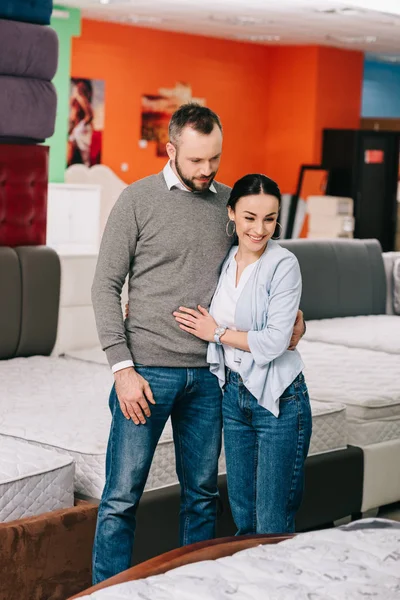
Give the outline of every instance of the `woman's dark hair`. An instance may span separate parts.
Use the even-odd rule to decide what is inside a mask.
[[[237,181],[234,185],[231,191],[227,206],[234,210],[239,199],[246,196],[264,194],[273,196],[277,198],[279,203],[279,209],[281,204],[281,192],[276,182],[262,174],[248,174]]]

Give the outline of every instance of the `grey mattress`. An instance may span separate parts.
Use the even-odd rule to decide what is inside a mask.
[[[55,89],[52,83],[38,79],[24,78],[0,75],[0,137],[21,137],[39,140],[48,138],[54,133],[57,99]]]
[[[0,75],[11,75],[21,77],[26,77],[51,81],[56,72],[58,59],[58,37],[53,29],[34,24],[3,20],[0,19]]]

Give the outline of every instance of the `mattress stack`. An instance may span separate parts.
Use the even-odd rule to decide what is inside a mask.
[[[32,245],[45,243],[46,215],[48,148],[37,145],[54,134],[57,99],[55,89],[51,81],[56,72],[58,60],[58,39],[55,31],[48,27],[52,10],[52,0],[6,0],[0,4],[0,183],[4,189],[5,220],[9,224],[6,229],[0,221],[0,245]],[[23,221],[25,229],[15,233],[12,224]],[[19,190],[17,198],[14,194],[15,189]],[[37,186],[39,198],[35,195]],[[30,226],[35,220],[35,228]]]
[[[346,407],[347,442],[363,449],[364,479],[362,512],[387,504],[397,502],[400,497],[400,337],[400,316],[383,314],[315,320],[307,322],[307,338],[300,343],[299,348],[306,367],[305,375],[312,402],[317,402],[330,408],[338,402]]]

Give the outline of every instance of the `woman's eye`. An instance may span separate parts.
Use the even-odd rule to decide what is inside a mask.
[[[249,221],[253,221],[254,219],[250,217],[245,217],[245,219]]]

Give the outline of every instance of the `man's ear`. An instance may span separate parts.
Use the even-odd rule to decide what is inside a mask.
[[[176,149],[174,145],[170,142],[169,141],[166,145],[166,149],[168,156],[171,161],[175,161],[176,155]]]

